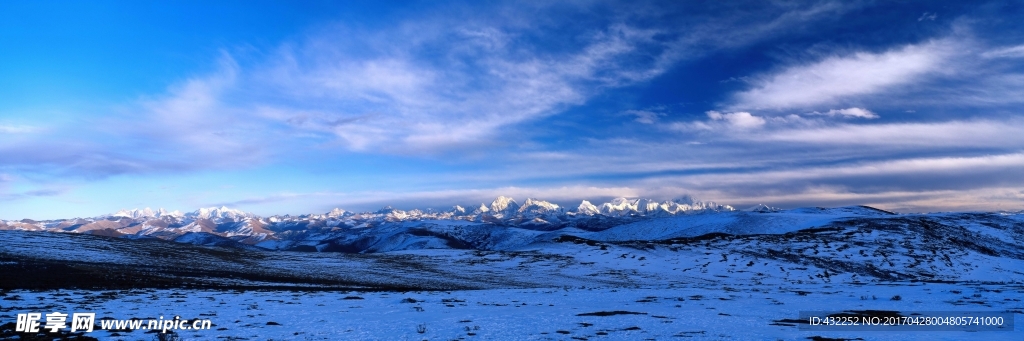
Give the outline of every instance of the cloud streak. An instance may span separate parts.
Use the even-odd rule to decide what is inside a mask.
[[[810,109],[819,106],[841,104],[852,98],[880,93],[900,85],[913,84],[930,75],[943,70],[946,62],[954,55],[958,43],[947,39],[906,46],[881,53],[858,52],[843,56],[834,55],[812,63],[792,66],[769,75],[762,76],[753,80],[750,89],[735,94],[730,108],[734,110],[749,110],[760,109],[771,110]]]
[[[18,134],[31,133],[35,132],[39,130],[38,128],[32,126],[20,125],[4,125],[0,124],[0,133],[5,134]]]
[[[0,202],[5,201],[9,201],[18,200],[36,197],[51,197],[60,195],[68,191],[65,189],[39,189],[22,192],[14,193],[0,193]]]
[[[819,144],[852,146],[877,146],[897,148],[917,147],[935,150],[952,147],[960,148],[981,147],[1004,148],[1012,149],[1024,147],[1024,127],[1020,119],[1015,119],[1008,122],[986,120],[937,122],[931,123],[917,122],[874,124],[845,124],[807,128],[785,128],[759,135],[745,137],[753,140],[772,141],[794,143]]]
[[[1001,48],[998,48],[988,51],[982,53],[981,56],[987,58],[1024,58],[1024,45],[1016,45],[1018,46],[1013,46]]]
[[[843,109],[832,109],[824,113],[814,112],[810,114],[815,115],[835,116],[853,118],[875,119],[879,118],[879,115],[866,109],[854,107]]]
[[[679,58],[672,45],[677,42],[655,39],[661,31],[636,28],[624,23],[614,23],[599,30],[580,32],[575,38],[579,46],[554,55],[508,37],[538,33],[534,27],[522,28],[502,21],[486,24],[471,21],[462,23],[427,23],[427,31],[441,30],[424,36],[417,30],[384,33],[389,38],[356,57],[344,53],[349,46],[318,43],[338,36],[337,32],[329,32],[298,47],[281,49],[270,63],[269,72],[257,71],[257,77],[276,91],[295,97],[315,100],[319,108],[305,108],[298,103],[267,104],[267,117],[279,120],[296,130],[337,137],[344,147],[359,151],[379,151],[396,153],[441,151],[469,143],[485,143],[502,134],[502,128],[556,114],[569,106],[582,104],[601,89],[618,87],[648,80],[661,74],[665,65]],[[653,57],[648,63],[624,63],[641,55]],[[422,51],[443,51],[441,56]],[[337,56],[325,60],[319,56]]]

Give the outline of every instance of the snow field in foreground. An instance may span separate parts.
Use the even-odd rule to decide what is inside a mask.
[[[876,340],[1022,340],[1024,286],[1017,284],[936,284],[906,283],[871,285],[708,286],[704,287],[610,289],[565,288],[428,292],[326,292],[181,290],[86,291],[82,290],[34,291],[10,291],[5,294],[0,321],[13,322],[17,313],[36,312],[96,312],[98,318],[173,318],[176,314],[185,319],[212,319],[213,330],[178,331],[185,340],[618,340],[671,339],[700,340],[739,339],[753,340],[806,339],[814,336]],[[860,310],[869,309],[907,311],[1015,311],[1016,332],[974,332],[801,331],[791,323],[778,321],[798,318],[799,311]],[[129,332],[95,331],[88,336],[114,340],[156,339],[156,335],[140,330]],[[579,314],[621,312],[607,316],[585,316]]]

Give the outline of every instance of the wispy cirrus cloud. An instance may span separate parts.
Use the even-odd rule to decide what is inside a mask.
[[[0,133],[5,134],[17,134],[30,133],[39,131],[39,128],[37,127],[25,125],[10,125],[0,124]]]
[[[995,48],[991,50],[982,53],[981,56],[987,58],[1024,58],[1024,45],[1019,45],[1013,46],[999,48]]]
[[[223,202],[207,203],[201,204],[201,206],[226,206],[230,207],[247,206],[269,204],[301,200],[302,201],[316,201],[320,202],[327,201],[334,201],[341,197],[345,197],[346,193],[332,192],[313,192],[307,193],[287,192],[255,197],[250,197],[232,201]]]
[[[265,155],[260,153],[267,137],[264,133],[270,131],[262,122],[248,120],[237,112],[242,109],[224,105],[222,98],[237,82],[238,66],[230,56],[222,54],[215,73],[194,77],[169,87],[167,93],[140,99],[135,103],[110,109],[113,113],[96,117],[87,115],[65,122],[52,123],[45,128],[46,134],[38,134],[43,128],[22,129],[24,133],[15,139],[0,140],[0,157],[8,161],[0,167],[25,172],[40,182],[46,177],[99,179],[122,174],[168,173],[239,166]]]
[[[440,30],[444,32],[420,36],[421,32],[400,30],[388,35],[398,35],[355,57],[343,52],[350,46],[319,43],[338,34],[330,33],[299,46],[280,50],[266,71],[257,71],[257,78],[291,97],[313,100],[317,105],[309,106],[294,102],[265,104],[267,116],[281,121],[293,129],[336,137],[344,147],[360,151],[409,152],[435,152],[468,143],[484,143],[501,134],[500,128],[555,114],[569,106],[581,104],[603,88],[622,86],[644,81],[661,74],[668,63],[678,60],[677,41],[659,39],[657,35],[676,34],[653,29],[639,29],[624,23],[615,23],[596,31],[582,32],[576,37],[578,47],[555,53],[539,50],[512,37],[536,33],[533,27],[522,28],[495,23],[488,25],[472,22],[453,25],[455,29],[428,26],[428,31]],[[641,55],[653,57],[649,63],[624,63]],[[338,58],[323,59],[324,55]]]
[[[880,53],[857,52],[847,55],[833,55],[811,63],[792,66],[773,73],[755,78],[751,82],[751,88],[735,94],[729,107],[734,110],[748,110],[757,109],[774,110],[809,109],[825,105],[842,105],[846,100],[860,96],[876,94],[883,91],[890,90],[899,85],[914,84],[931,75],[948,71],[947,63],[958,51],[958,47],[962,42],[950,39],[940,39],[918,44],[904,46]]]
[[[1024,170],[1024,154],[1015,153],[983,156],[959,157],[914,158],[864,162],[823,166],[803,167],[796,169],[777,169],[748,172],[721,172],[714,174],[703,174],[685,177],[692,181],[724,186],[746,183],[774,184],[793,181],[809,181],[829,179],[838,180],[848,180],[852,177],[875,179],[885,176],[890,177],[910,177],[914,176],[929,177],[951,177],[972,176],[988,173],[1000,173],[1008,176],[1017,170]],[[1004,177],[993,181],[1004,182],[1012,179]],[[959,186],[955,183],[948,183],[943,186]],[[885,181],[891,183],[896,181]]]
[[[633,121],[644,124],[655,124],[662,117],[666,114],[652,110],[626,110],[621,114],[632,116],[634,117]]]
[[[23,199],[37,197],[48,197],[57,196],[67,192],[67,189],[61,188],[57,189],[53,188],[48,188],[44,189],[31,190],[22,192],[10,193],[6,193],[0,192],[0,202],[5,201],[10,201]]]
[[[825,112],[813,112],[809,114],[813,115],[817,115],[834,116],[854,118],[876,119],[879,118],[879,115],[866,109],[854,107],[843,109],[832,109]]]
[[[887,123],[879,124],[844,124],[806,128],[784,128],[748,137],[753,140],[817,144],[857,146],[890,146],[896,148],[918,147],[935,150],[952,147],[959,148],[986,147],[1011,149],[1024,148],[1024,127],[1020,119],[1012,119],[1008,122],[989,120]]]
[[[814,112],[804,116],[793,114],[783,116],[760,116],[745,112],[722,113],[715,111],[708,111],[709,120],[671,123],[667,128],[683,132],[710,132],[733,141],[796,143],[814,145],[843,146],[853,148],[872,146],[908,149],[947,150],[951,147],[964,148],[986,147],[1013,150],[1024,147],[1024,119],[1013,117],[1003,120],[978,119],[929,122],[860,122],[838,121],[834,119],[849,117],[865,119],[877,119],[878,115],[863,109],[851,108],[820,113]],[[825,116],[832,120],[819,119],[815,116]]]

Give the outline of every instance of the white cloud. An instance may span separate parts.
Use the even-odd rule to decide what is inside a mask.
[[[31,133],[40,130],[36,127],[24,125],[0,125],[0,133],[9,134],[14,134]]]
[[[1000,48],[988,51],[982,53],[981,56],[987,58],[1024,58],[1024,45],[1017,45],[1008,47]]]
[[[680,56],[671,46],[675,41],[660,41],[654,38],[661,31],[635,28],[620,22],[579,36],[580,46],[553,53],[506,37],[532,33],[533,27],[517,27],[499,21],[484,23],[474,20],[448,21],[408,23],[420,29],[397,29],[366,37],[353,36],[350,32],[322,32],[303,43],[282,48],[265,69],[254,70],[257,85],[299,100],[262,104],[262,111],[300,131],[329,134],[337,138],[348,149],[401,153],[438,151],[473,144],[485,144],[506,133],[505,127],[555,114],[567,107],[584,103],[588,98],[603,89],[642,82],[660,74]],[[640,54],[651,62],[633,63],[623,62]],[[357,54],[349,52],[353,45],[370,47]]]
[[[812,167],[803,167],[798,169],[780,170],[735,174],[718,174],[704,175],[693,177],[699,181],[720,184],[753,183],[768,184],[799,180],[828,179],[838,179],[859,177],[911,176],[915,175],[922,176],[931,174],[940,175],[945,175],[971,173],[984,173],[991,170],[1003,170],[1024,169],[1024,154],[1017,153],[986,156],[923,158],[902,159],[832,166]]]
[[[948,40],[939,40],[915,45],[911,45],[881,53],[859,52],[844,56],[833,56],[810,64],[793,66],[753,81],[753,88],[736,94],[730,107],[734,110],[765,109],[799,109],[836,103],[857,96],[875,94],[899,85],[911,84],[931,74],[941,71],[944,63],[954,52],[955,44]]]
[[[659,119],[659,117],[665,114],[647,110],[628,110],[622,113],[635,116],[634,121],[639,123],[648,124],[652,124],[656,123]]]
[[[758,142],[797,143],[809,145],[828,145],[833,147],[859,148],[868,145],[891,150],[934,150],[940,148],[992,148],[1009,149],[1024,148],[1024,121],[1020,118],[1009,118],[1003,121],[984,120],[925,122],[861,123],[840,123],[823,119],[812,119],[793,114],[784,116],[764,117],[744,112],[723,113],[716,111],[707,111],[708,121],[677,122],[667,125],[667,129],[685,132],[701,132],[714,131],[718,140],[736,142]],[[878,118],[877,114],[861,108],[848,108],[821,113],[813,112],[809,115],[833,117]]]
[[[693,131],[715,131],[723,133],[733,133],[742,135],[773,126],[784,126],[788,125],[807,126],[811,126],[818,125],[823,122],[813,120],[809,120],[795,114],[781,116],[767,117],[754,115],[748,112],[732,112],[724,113],[712,110],[705,113],[709,119],[704,121],[680,122],[676,122],[666,125],[667,129],[686,132]]]
[[[763,126],[766,122],[764,118],[752,115],[748,112],[721,113],[716,111],[709,111],[705,113],[712,121],[722,121],[727,123],[729,127],[744,129],[749,129]]]
[[[763,141],[790,142],[809,144],[843,145],[852,147],[868,145],[895,148],[915,147],[933,149],[954,147],[958,148],[979,147],[1002,148],[1024,148],[1024,123],[1019,118],[1003,122],[985,120],[965,121],[953,121],[926,123],[847,124],[777,129],[760,134],[741,135],[735,138]]]
[[[131,145],[133,149],[159,155],[173,151],[174,156],[162,159],[166,162],[202,163],[207,167],[215,168],[250,164],[265,156],[279,135],[266,121],[252,115],[249,108],[236,106],[227,99],[238,94],[238,88],[243,81],[242,70],[234,58],[225,52],[219,58],[217,71],[200,77],[194,77],[170,87],[165,95],[141,99],[136,110],[110,119],[100,130],[104,133],[124,139],[117,142]]]
[[[858,118],[873,119],[880,118],[877,114],[862,108],[853,107],[845,109],[832,109],[828,111],[823,113],[817,112],[813,112],[810,114],[817,115],[836,116]]]

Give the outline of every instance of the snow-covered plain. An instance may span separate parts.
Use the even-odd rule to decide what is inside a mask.
[[[983,332],[803,331],[786,319],[797,319],[800,311],[824,311],[840,309],[916,311],[998,311],[1022,309],[1023,285],[892,283],[881,285],[791,285],[779,287],[738,283],[728,286],[710,285],[628,288],[558,288],[404,292],[262,291],[140,289],[116,291],[61,290],[37,292],[17,290],[6,293],[1,319],[11,322],[18,312],[96,312],[98,318],[170,318],[177,315],[185,319],[212,319],[212,330],[176,331],[182,339],[223,340],[652,340],[789,340],[819,337],[837,339],[896,340],[1020,340],[1024,335],[1021,331]],[[95,331],[85,335],[110,340],[157,339],[144,329],[128,332]],[[611,316],[586,316],[598,312],[621,312]],[[1020,328],[1024,315],[1017,313],[1015,323]],[[901,301],[890,300],[899,294]]]

